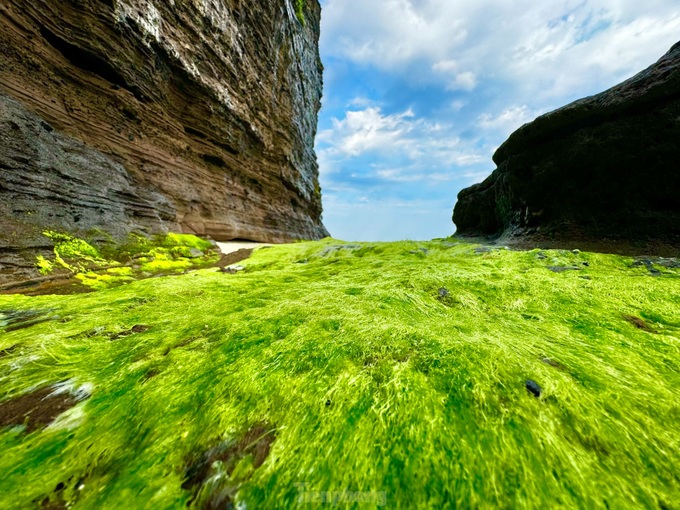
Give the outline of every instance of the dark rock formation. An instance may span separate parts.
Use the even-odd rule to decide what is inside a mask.
[[[239,238],[271,242],[324,237],[317,165],[313,147],[322,87],[322,69],[318,52],[320,8],[317,0],[304,1],[305,25],[300,23],[290,0],[245,3],[240,0],[211,0],[179,2],[148,0],[5,0],[0,5],[0,255],[1,272],[12,272],[26,263],[21,253],[50,243],[39,234],[44,227],[83,235],[95,227],[119,237],[131,231],[149,232],[171,230],[210,236],[219,240]]]
[[[493,158],[498,167],[485,181],[460,192],[453,216],[459,236],[500,238],[503,242],[551,247],[581,247],[622,252],[678,252],[680,248],[680,42],[654,65],[623,83],[600,94],[583,99],[540,117],[516,131],[497,151]]]

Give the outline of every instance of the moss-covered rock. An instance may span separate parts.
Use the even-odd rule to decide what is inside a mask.
[[[99,241],[100,249],[92,245],[93,241],[88,241],[63,233],[47,231],[43,234],[54,242],[53,257],[46,257],[39,255],[36,259],[36,265],[44,276],[56,272],[68,277],[74,277],[80,284],[95,290],[123,284],[139,279],[160,274],[178,274],[190,270],[214,265],[220,258],[220,251],[214,243],[192,235],[171,233],[166,235],[158,235],[150,238],[137,234],[131,234],[123,243],[117,243],[109,236],[102,237],[99,231],[91,236]]]

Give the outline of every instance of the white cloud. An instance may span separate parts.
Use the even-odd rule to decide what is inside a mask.
[[[468,184],[472,184],[481,182],[492,173],[488,171],[474,171],[464,172],[461,176],[467,180]]]
[[[490,165],[490,154],[480,154],[473,141],[463,141],[455,134],[455,126],[425,120],[417,116],[411,109],[388,115],[376,106],[356,111],[347,111],[343,119],[332,119],[330,128],[319,133],[317,140],[324,204],[324,222],[333,236],[348,240],[373,240],[424,239],[451,235],[455,229],[451,221],[452,202],[460,186],[471,184],[475,177],[486,177]],[[461,176],[460,168],[466,169]],[[483,172],[477,166],[487,170]]]
[[[538,101],[552,105],[564,95],[578,94],[589,87],[608,86],[652,63],[677,40],[680,33],[680,6],[676,0],[567,0],[557,2],[537,2],[533,0],[476,0],[472,2],[453,2],[449,0],[372,0],[368,3],[349,0],[327,0],[324,6],[322,40],[324,53],[401,75],[404,79],[437,82],[452,90],[473,91],[485,80],[497,80],[506,83],[515,103]],[[423,65],[431,72],[423,74]]]
[[[495,116],[489,113],[482,114],[479,118],[478,123],[481,128],[487,130],[494,130],[500,132],[503,136],[507,136],[524,124],[533,120],[537,115],[525,105],[521,106],[515,106],[508,108]]]
[[[346,106],[350,108],[363,108],[374,105],[375,103],[374,101],[368,98],[362,96],[358,96],[353,98],[348,102]]]
[[[456,136],[454,127],[416,117],[411,109],[395,114],[383,114],[379,107],[369,107],[363,110],[346,112],[344,119],[332,119],[332,128],[320,132],[317,137],[319,158],[322,171],[324,166],[333,166],[333,160],[353,158],[370,154],[394,158],[399,157],[414,163],[420,163],[419,167],[428,166],[444,169],[454,166],[467,166],[484,161],[488,155],[479,153],[472,143],[464,143]]]
[[[447,76],[448,85],[445,87],[449,90],[460,90],[471,91],[477,86],[477,77],[473,72],[467,71],[460,72],[459,64],[454,60],[443,60],[432,65],[432,69],[435,73],[439,73]]]
[[[435,63],[432,67],[433,71],[445,73],[457,72],[459,68],[458,63],[454,60],[443,60]]]
[[[462,72],[464,73],[457,74],[454,79],[447,87],[447,89],[452,90],[461,90],[472,91],[476,87],[477,83],[477,79],[474,73],[470,72]]]
[[[467,35],[460,21],[453,19],[441,19],[434,10],[428,9],[426,4],[434,4],[430,1],[416,3],[408,0],[374,0],[366,2],[360,2],[344,0],[328,0],[323,7],[325,41],[332,40],[337,49],[336,53],[357,62],[376,65],[384,69],[388,69],[433,53],[433,49],[442,48],[437,53],[444,57],[451,43],[465,40]],[[447,33],[447,39],[450,43],[442,47],[442,32]]]
[[[457,112],[463,109],[466,105],[466,103],[462,101],[458,100],[457,100],[450,103],[449,107],[453,112]]]
[[[403,113],[394,115],[383,115],[379,107],[370,107],[359,111],[347,111],[343,120],[333,119],[333,128],[320,133],[317,139],[332,144],[333,152],[342,154],[346,156],[358,156],[366,152],[390,150],[402,140],[417,126],[417,122],[408,121],[415,115],[410,109]]]
[[[375,172],[376,175],[386,181],[403,183],[404,182],[418,182],[423,180],[426,176],[423,174],[419,174],[407,175],[400,169],[382,169]]]

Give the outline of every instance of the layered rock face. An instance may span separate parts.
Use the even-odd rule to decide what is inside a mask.
[[[317,0],[304,1],[305,24],[298,21],[292,1],[246,2],[239,0],[34,0],[4,0],[0,5],[0,244],[6,273],[12,271],[22,251],[49,243],[39,232],[46,228],[84,234],[95,227],[119,237],[131,231],[151,232],[173,230],[210,236],[219,240],[238,238],[269,242],[318,238],[328,235],[321,222],[321,205],[316,158],[313,147],[322,88],[322,69],[318,52],[320,8]]]
[[[635,253],[647,251],[677,255],[680,248],[680,42],[655,64],[627,81],[600,94],[583,99],[540,117],[513,133],[493,156],[498,168],[485,181],[460,192],[453,216],[459,235],[499,238],[510,243],[543,245],[547,247],[581,247]]]

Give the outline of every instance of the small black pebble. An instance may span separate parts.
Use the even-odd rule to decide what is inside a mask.
[[[541,389],[540,387],[535,381],[531,380],[526,380],[525,385],[526,389],[536,397],[540,397],[541,393]]]
[[[331,400],[327,400],[325,404],[327,406],[325,407],[330,407],[332,404]]]

